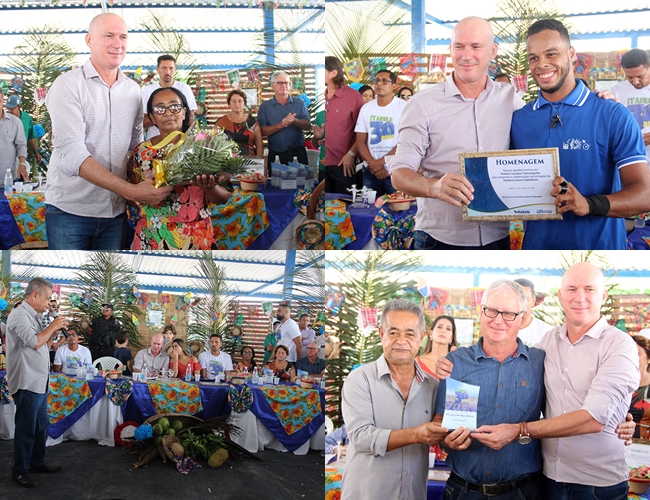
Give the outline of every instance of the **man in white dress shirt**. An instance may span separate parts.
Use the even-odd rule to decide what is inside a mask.
[[[165,199],[173,187],[155,188],[152,181],[132,184],[126,180],[127,155],[142,139],[142,106],[139,86],[123,74],[119,67],[126,55],[128,34],[126,23],[116,14],[106,13],[96,16],[91,22],[85,40],[90,50],[90,59],[77,69],[64,73],[55,80],[47,94],[46,105],[51,117],[53,150],[45,187],[47,240],[50,249],[113,250],[122,249],[126,223],[126,199],[149,205],[157,205]]]

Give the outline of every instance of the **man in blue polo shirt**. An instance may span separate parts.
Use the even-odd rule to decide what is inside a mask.
[[[310,129],[309,115],[304,101],[299,98],[295,98],[290,95],[291,80],[289,76],[284,71],[275,71],[271,77],[271,86],[274,93],[274,97],[260,105],[257,118],[261,128],[262,135],[268,137],[269,161],[275,161],[275,156],[279,157],[280,163],[287,164],[295,157],[301,164],[308,164],[308,160],[302,131]]]
[[[530,70],[541,91],[538,99],[513,114],[511,129],[511,149],[559,147],[561,176],[554,178],[551,193],[563,217],[563,221],[528,221],[523,242],[523,249],[627,249],[624,218],[650,211],[650,178],[643,140],[634,118],[623,106],[610,100],[600,99],[581,82],[575,80],[572,62],[576,55],[568,33],[562,22],[545,18],[531,25],[528,31],[527,47]]]

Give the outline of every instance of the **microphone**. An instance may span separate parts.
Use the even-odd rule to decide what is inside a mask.
[[[62,327],[61,329],[60,329],[66,339],[70,337],[69,336],[67,329]],[[53,311],[51,314],[52,317],[56,318],[58,315],[59,314],[58,311]]]

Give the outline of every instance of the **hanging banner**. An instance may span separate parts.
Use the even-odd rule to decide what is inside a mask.
[[[46,96],[47,92],[45,87],[39,87],[41,88],[36,88],[34,91],[34,100],[38,106],[41,106],[45,104]]]
[[[523,93],[528,92],[528,80],[527,75],[516,75],[512,77],[512,83],[518,92]]]
[[[249,70],[248,69],[247,76],[249,83],[255,83],[260,81],[259,72],[258,68],[253,68]]]
[[[226,73],[229,82],[231,86],[235,89],[239,88],[240,84],[239,70],[233,70]]]
[[[443,54],[431,54],[429,60],[429,74],[437,68],[444,74],[447,68],[447,56]]]
[[[373,83],[375,79],[378,72],[387,69],[386,59],[382,57],[380,58],[375,58],[369,59],[368,64],[368,68],[371,80]]]

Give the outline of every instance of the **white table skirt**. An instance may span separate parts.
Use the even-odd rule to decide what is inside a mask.
[[[47,446],[53,446],[67,440],[81,441],[86,440],[96,440],[102,446],[114,446],[114,429],[123,422],[121,408],[113,404],[105,394],[88,412],[58,438],[54,439],[48,436]],[[14,436],[14,420],[15,406],[12,401],[9,405],[0,405],[0,439],[11,440]]]
[[[271,449],[284,452],[288,451],[278,440],[255,416],[252,412],[247,411],[243,413],[232,412],[231,414],[234,418],[233,424],[241,428],[242,432],[239,436],[234,435],[230,437],[233,441],[252,453],[266,449]],[[296,455],[306,455],[309,449],[324,450],[325,446],[325,428],[323,424],[312,437],[296,450],[292,453]]]

